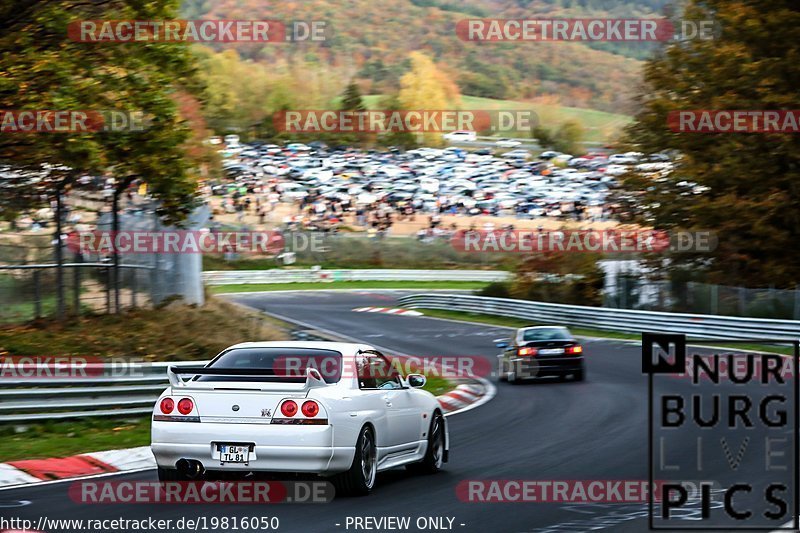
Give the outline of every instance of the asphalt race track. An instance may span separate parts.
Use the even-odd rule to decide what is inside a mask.
[[[450,417],[451,459],[442,473],[432,476],[414,476],[403,469],[380,474],[375,492],[366,498],[339,498],[328,504],[283,504],[271,506],[79,505],[67,497],[68,482],[0,492],[0,506],[29,500],[24,507],[0,509],[1,515],[35,519],[42,515],[54,518],[177,518],[202,515],[225,517],[278,516],[281,531],[355,531],[346,527],[348,517],[411,516],[412,532],[417,517],[453,517],[452,530],[470,532],[647,531],[647,503],[568,504],[564,503],[470,503],[459,501],[454,487],[463,480],[484,479],[547,480],[646,480],[648,476],[647,379],[642,373],[640,347],[625,341],[589,340],[584,343],[587,362],[587,381],[534,383],[515,386],[496,382],[497,394],[488,404]],[[237,302],[350,337],[384,349],[412,355],[482,355],[495,362],[493,339],[509,335],[507,329],[425,318],[351,312],[353,308],[369,306],[391,307],[398,291],[326,292],[265,293],[231,296]],[[728,469],[722,452],[709,450],[705,468],[709,479],[757,481],[763,468],[761,455],[745,454],[735,473]],[[119,476],[114,479],[156,480],[155,470]],[[681,453],[696,454],[690,438],[670,443]],[[674,378],[664,386],[679,388],[685,383]],[[732,439],[730,445],[735,451],[740,443]],[[684,520],[682,526],[692,525],[690,520]]]

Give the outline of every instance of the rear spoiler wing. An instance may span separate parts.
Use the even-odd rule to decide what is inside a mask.
[[[167,367],[167,376],[172,387],[183,388],[188,386],[187,382],[180,378],[180,375],[191,375],[195,376],[202,375],[229,376],[248,376],[266,378],[274,378],[276,382],[286,383],[283,379],[272,374],[266,373],[264,369],[233,369],[206,367],[172,366]],[[303,390],[328,386],[318,369],[314,368],[307,368]]]

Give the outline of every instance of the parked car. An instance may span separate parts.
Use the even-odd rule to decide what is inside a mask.
[[[459,130],[450,132],[443,135],[444,139],[450,142],[473,142],[477,141],[477,133],[473,131],[463,130]]]
[[[502,138],[495,142],[495,145],[500,147],[507,148],[511,148],[519,146],[522,144],[520,141],[514,139]]]

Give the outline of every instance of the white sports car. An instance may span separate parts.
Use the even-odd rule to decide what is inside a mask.
[[[169,367],[168,374],[171,384],[156,403],[153,416],[151,449],[156,458],[160,481],[214,479],[220,475],[254,472],[314,473],[330,478],[341,493],[368,494],[375,484],[377,472],[404,465],[426,473],[436,473],[448,459],[449,439],[446,420],[435,397],[423,389],[425,376],[413,374],[403,377],[389,359],[368,345],[326,342],[256,342],[239,344],[226,349],[204,367]]]

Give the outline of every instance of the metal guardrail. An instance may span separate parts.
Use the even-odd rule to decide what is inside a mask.
[[[0,423],[24,423],[95,417],[138,417],[151,414],[156,400],[169,384],[167,366],[190,366],[205,365],[208,361],[162,362],[124,365],[114,364],[107,367],[98,366],[97,376],[93,376],[95,372],[87,369],[85,377],[44,378],[6,377],[12,374],[6,371],[0,379]],[[319,332],[300,330],[293,330],[290,336],[296,340],[334,340]]]
[[[363,281],[479,281],[483,282],[504,281],[511,278],[511,273],[503,271],[465,270],[396,270],[392,269],[334,270],[292,269],[272,269],[270,270],[211,271],[203,273],[204,282],[209,285],[291,283],[302,282]]]
[[[402,307],[439,309],[518,318],[535,323],[550,323],[628,333],[655,332],[687,334],[687,336],[714,339],[782,339],[793,340],[800,339],[800,321],[748,318],[708,315],[699,315],[579,306],[519,300],[460,295],[434,294],[417,294],[398,298]]]
[[[120,368],[101,369],[111,375],[92,376],[93,371],[86,371],[88,377],[52,378],[0,378],[0,423],[19,423],[87,417],[112,416],[137,416],[151,413],[156,399],[168,385],[166,370],[170,364],[178,366],[204,364],[199,362],[179,362],[175,363],[149,363],[130,365]]]

